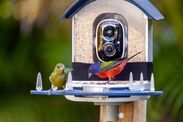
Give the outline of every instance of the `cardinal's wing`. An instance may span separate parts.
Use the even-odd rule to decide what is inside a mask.
[[[107,61],[109,62],[105,62],[101,63],[100,68],[100,72],[104,72],[113,68],[117,66],[122,62],[120,61]]]

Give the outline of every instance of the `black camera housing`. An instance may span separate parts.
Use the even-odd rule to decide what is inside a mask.
[[[102,62],[109,61],[117,59],[126,58],[128,55],[128,25],[126,19],[121,15],[117,13],[104,13],[96,17],[96,18],[93,24],[93,60],[95,63],[98,62]]]
[[[104,61],[108,61],[120,58],[122,58],[124,53],[124,42],[123,44],[124,36],[124,28],[121,22],[118,21],[113,19],[106,19],[102,21],[98,24],[98,25],[96,29],[96,54],[98,59],[103,62]]]

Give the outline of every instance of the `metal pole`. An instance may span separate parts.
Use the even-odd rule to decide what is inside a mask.
[[[101,110],[100,113],[100,122],[117,122],[119,119],[119,105],[112,105],[108,104],[110,105],[101,105],[102,109],[99,110]]]

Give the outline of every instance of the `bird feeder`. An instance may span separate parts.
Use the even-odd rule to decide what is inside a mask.
[[[105,117],[105,121],[116,121],[119,116],[112,116],[119,111],[118,107],[121,103],[128,102],[132,102],[146,100],[151,96],[156,95],[162,95],[162,91],[155,91],[154,85],[153,64],[153,32],[152,21],[154,20],[158,21],[164,19],[161,13],[151,4],[149,0],[77,0],[67,9],[62,18],[63,19],[72,19],[72,65],[74,70],[69,76],[68,81],[64,90],[56,90],[51,93],[51,95],[65,95],[66,98],[72,101],[93,102],[98,105],[103,105],[104,107],[103,112]],[[122,58],[127,58],[139,52],[140,51],[141,53],[135,57],[126,65],[124,70],[114,79],[107,83],[107,79],[102,79],[96,76],[88,78],[88,69],[90,65],[99,62],[104,62]],[[50,95],[48,91],[31,91],[32,94]]]
[[[130,72],[133,79],[131,85],[138,88],[143,87],[144,90],[148,90],[150,87],[150,83],[151,75],[153,72],[152,67],[153,69],[153,49],[152,26],[152,20],[160,20],[164,18],[158,10],[147,0],[84,0],[80,0],[71,5],[70,8],[64,13],[63,19],[67,19],[72,18],[72,58],[74,72],[73,70],[72,75],[72,85],[73,89],[82,89],[86,92],[98,92],[109,91],[110,89],[117,90],[126,88],[131,89],[129,84]],[[92,64],[97,62],[101,62],[113,60],[119,58],[123,58],[132,56],[134,54],[139,52],[139,51],[143,52],[137,56],[130,61],[122,72],[110,83],[106,83],[106,79],[101,79],[96,76],[88,79],[88,67]],[[80,98],[76,97],[70,97],[69,95],[68,99],[75,101],[90,101],[92,102],[101,101],[101,100],[85,97]],[[122,102],[121,98],[117,98],[114,102]],[[114,100],[109,98],[107,101],[109,102]],[[135,98],[136,100],[141,99],[141,97]],[[110,34],[110,30],[113,31]],[[140,83],[141,80],[144,83]],[[130,102],[130,99],[126,100]]]

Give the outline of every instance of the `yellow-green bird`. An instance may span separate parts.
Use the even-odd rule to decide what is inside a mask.
[[[58,88],[60,88],[64,86],[66,84],[68,76],[68,73],[72,71],[72,69],[70,68],[65,68],[65,65],[61,63],[60,63],[56,65],[53,72],[51,74],[49,78],[52,85]]]

